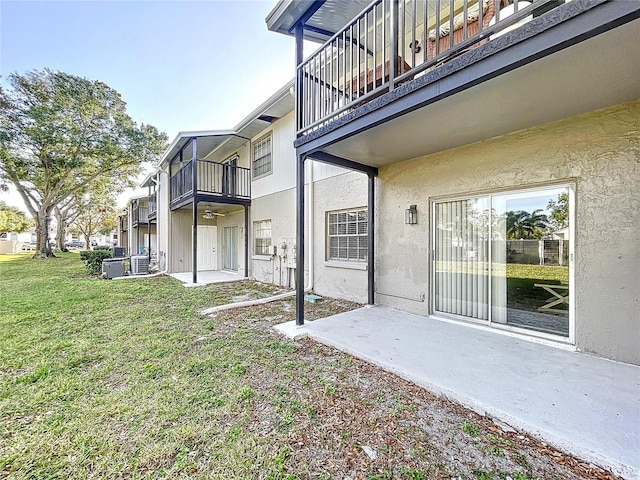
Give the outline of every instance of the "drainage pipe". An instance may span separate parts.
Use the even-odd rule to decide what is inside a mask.
[[[310,252],[309,259],[309,277],[308,284],[303,291],[308,292],[313,289],[314,281],[314,219],[313,215],[314,211],[314,190],[313,167],[313,162],[309,161],[310,168],[309,185],[308,218],[310,219],[309,228],[309,248]],[[202,310],[200,314],[209,315],[222,311],[259,305],[281,300],[292,297],[296,295],[296,290],[277,295],[260,299],[232,303],[213,307]]]

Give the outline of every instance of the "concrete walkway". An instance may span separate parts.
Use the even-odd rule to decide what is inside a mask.
[[[367,307],[307,323],[303,328],[285,324],[279,329],[291,335],[308,335],[317,340],[380,366],[436,393],[442,394],[475,410],[501,420],[516,428],[529,432],[565,451],[586,460],[611,469],[626,478],[640,478],[640,368],[467,326],[440,321],[384,307]]]
[[[195,287],[202,286],[213,283],[220,283],[243,280],[246,278],[239,274],[231,272],[218,270],[219,271],[197,271],[197,283],[192,283],[192,272],[172,273],[171,277],[175,278],[182,282],[185,287]]]

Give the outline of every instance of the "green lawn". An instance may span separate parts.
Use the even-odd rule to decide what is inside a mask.
[[[533,286],[536,284],[558,284],[569,280],[568,266],[547,266],[516,264],[507,264],[507,301],[508,307],[531,311],[537,311],[537,309],[547,303],[550,296],[548,292],[541,288]],[[555,308],[562,308],[562,306],[558,306]]]
[[[32,260],[29,254],[0,256],[0,478],[22,479],[263,479],[268,480],[339,479],[514,478],[522,479],[549,478],[579,479],[593,468],[520,432],[503,430],[489,419],[347,355],[309,340],[291,342],[275,334],[270,326],[294,318],[294,300],[223,312],[212,318],[198,313],[203,308],[230,302],[234,297],[263,297],[277,290],[275,286],[246,281],[187,289],[170,277],[110,281],[87,276],[77,252],[54,259]],[[306,318],[316,318],[358,307],[350,302],[329,299],[305,306]],[[372,447],[378,456],[372,460],[362,446]]]
[[[196,312],[203,308],[229,302],[236,293],[264,296],[275,288],[247,281],[211,288],[186,289],[171,278],[108,281],[86,276],[77,252],[55,259],[31,260],[29,255],[0,255],[0,410],[2,429],[0,444],[0,477],[8,472],[16,478],[173,478],[208,469],[204,463],[224,461],[217,474],[251,478],[257,472],[277,472],[278,463],[269,440],[242,433],[250,417],[253,392],[247,376],[253,364],[278,366],[289,346],[260,331],[239,325],[224,336],[215,335],[216,324]]]

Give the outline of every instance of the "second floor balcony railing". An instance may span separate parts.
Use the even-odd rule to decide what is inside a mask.
[[[128,216],[124,215],[119,217],[119,228],[121,232],[126,232],[128,229]]]
[[[193,162],[187,163],[171,177],[170,185],[172,202],[189,196],[195,193],[229,198],[250,199],[251,174],[250,169],[227,164],[198,159],[197,186],[194,192],[193,183]]]
[[[297,108],[296,119],[298,136],[306,134],[370,100],[461,54],[467,50],[483,44],[566,0],[531,0],[527,1],[501,0],[374,0],[371,4],[313,54],[298,66],[296,76]]]
[[[148,223],[149,211],[149,207],[136,206],[133,210],[133,222],[134,226],[137,224],[144,224]]]

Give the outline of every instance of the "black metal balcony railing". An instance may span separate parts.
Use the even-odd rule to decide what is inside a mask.
[[[149,207],[142,207],[138,206],[133,209],[133,225],[140,224],[144,224],[148,223],[149,211]]]
[[[303,135],[339,117],[350,110],[379,95],[392,90],[400,84],[414,79],[417,75],[451,59],[466,50],[480,45],[543,12],[556,6],[566,0],[529,0],[530,4],[511,0],[374,0],[371,4],[298,67],[296,77],[297,105],[297,134]]]
[[[235,166],[221,163],[198,159],[197,184],[197,193],[214,195],[233,198],[244,199],[250,199],[251,173],[249,168]],[[189,162],[174,174],[171,178],[170,185],[172,202],[193,194],[193,162]]]
[[[128,229],[128,217],[126,216],[120,216],[119,219],[119,223],[120,231],[122,232],[126,232]]]
[[[149,217],[154,217],[157,213],[157,193],[154,192],[154,193],[149,196]]]

